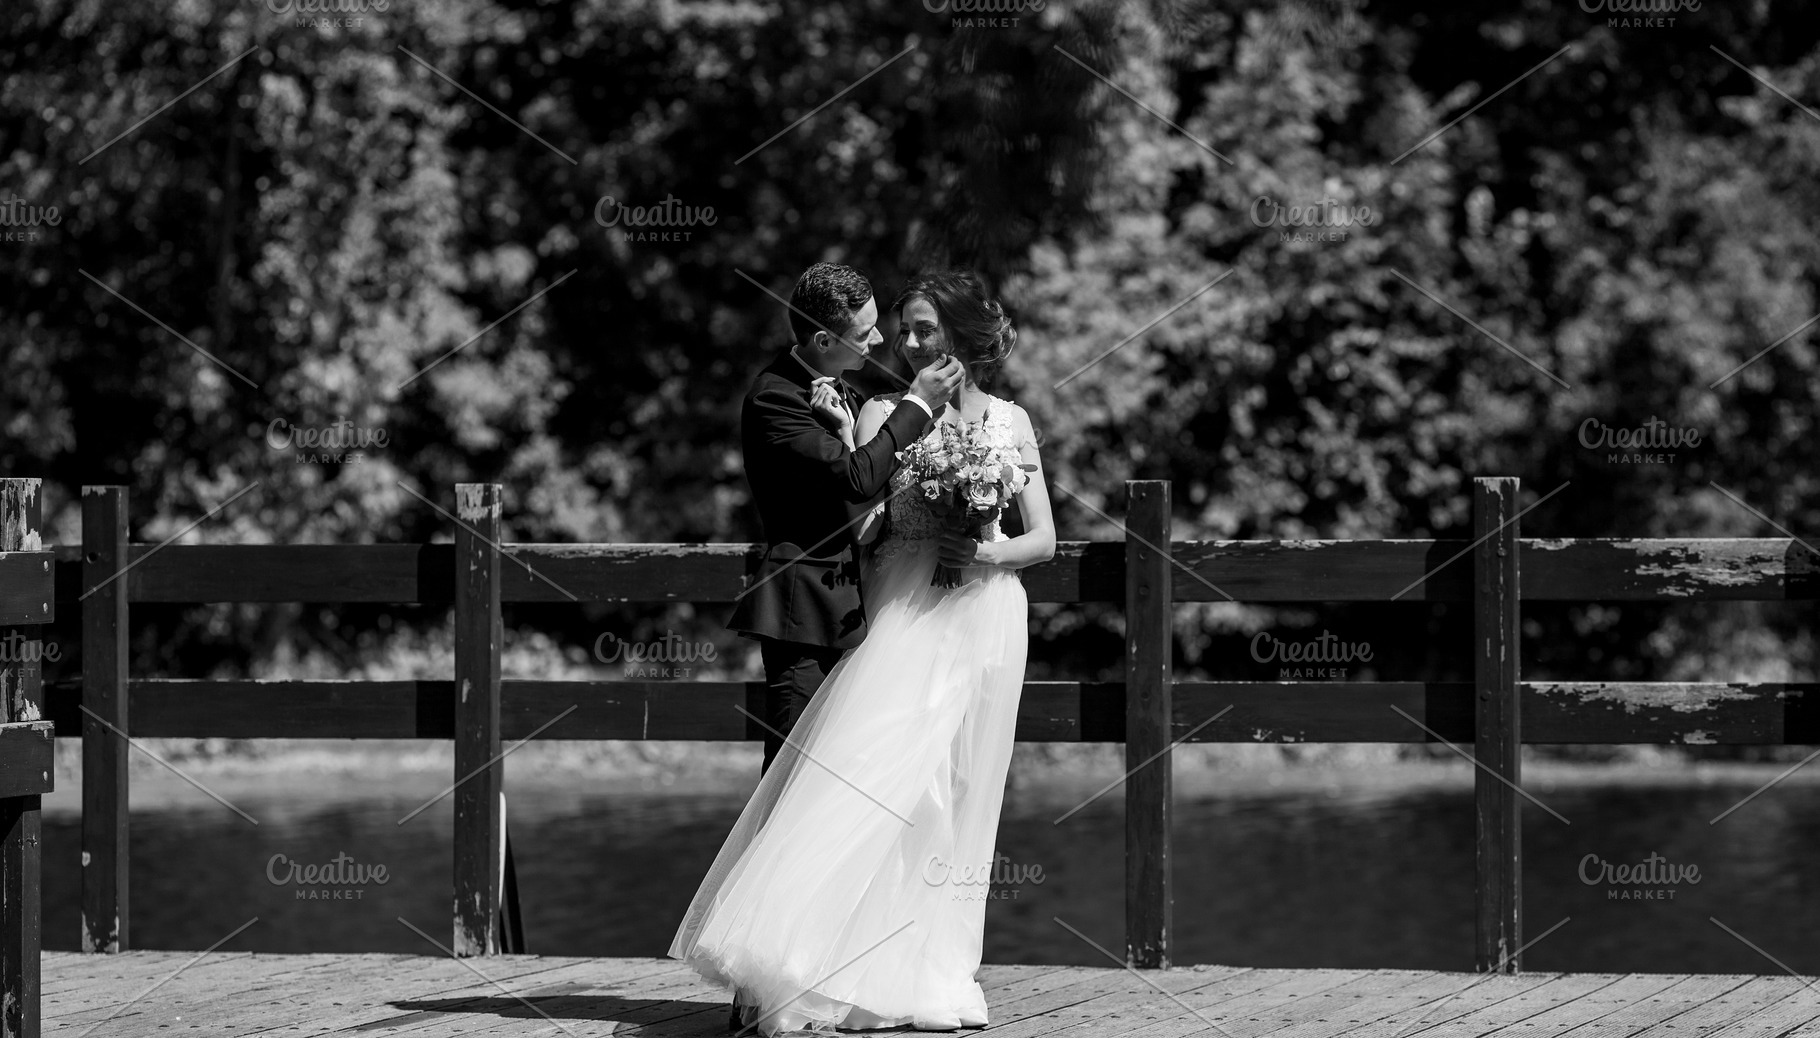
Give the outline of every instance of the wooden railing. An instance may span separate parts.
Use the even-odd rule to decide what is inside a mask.
[[[1169,749],[1178,742],[1456,742],[1476,745],[1476,965],[1483,971],[1520,969],[1519,749],[1522,743],[1820,744],[1814,684],[1520,682],[1518,608],[1525,601],[1813,600],[1820,589],[1815,557],[1789,538],[1705,540],[1519,540],[1515,478],[1480,478],[1474,483],[1474,540],[1172,542],[1168,483],[1131,482],[1123,541],[1062,543],[1052,561],[1021,572],[1031,602],[1124,603],[1127,644],[1124,682],[1027,681],[1016,730],[1019,741],[1124,742],[1126,749],[1126,937],[1128,961],[1142,967],[1168,966],[1172,949]],[[543,545],[499,544],[501,488],[494,484],[460,485],[455,544],[324,546],[145,545],[128,543],[124,488],[84,488],[82,548],[57,550],[57,599],[81,605],[83,620],[83,948],[105,952],[128,948],[126,743],[108,727],[137,736],[426,738],[455,739],[455,948],[466,955],[501,949],[502,739],[761,740],[764,731],[734,707],[762,716],[762,682],[500,680],[501,604],[513,601],[732,602],[758,567],[758,548],[747,544]],[[446,603],[456,611],[453,681],[206,681],[131,678],[127,673],[127,603],[295,602]],[[1473,682],[1175,682],[1169,623],[1174,604],[1229,599],[1248,602],[1472,602]],[[73,696],[51,696],[51,717],[72,733],[79,713]]]
[[[54,772],[53,723],[45,718],[41,661],[44,626],[54,621],[52,553],[42,549],[40,479],[0,479],[0,642],[5,654],[0,660],[0,1034],[8,1038],[38,1038],[41,934],[40,864],[41,856],[41,795],[52,791]]]

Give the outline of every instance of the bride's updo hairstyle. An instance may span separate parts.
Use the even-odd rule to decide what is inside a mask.
[[[965,365],[969,378],[981,388],[990,388],[1016,344],[1017,332],[999,303],[989,297],[979,277],[967,269],[919,273],[911,278],[891,306],[902,320],[905,306],[918,297],[926,299],[935,310],[939,320],[946,349]]]

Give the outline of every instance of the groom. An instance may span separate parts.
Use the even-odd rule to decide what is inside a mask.
[[[765,723],[787,736],[830,669],[865,633],[854,528],[898,468],[894,455],[920,438],[961,382],[965,368],[952,357],[923,369],[873,439],[850,451],[810,407],[815,384],[828,380],[853,418],[862,402],[839,376],[863,366],[873,347],[884,340],[877,330],[879,310],[867,279],[851,266],[825,262],[812,265],[797,282],[790,300],[790,321],[795,344],[761,369],[742,403],[741,434],[746,473],[763,529],[765,552],[756,580],[739,599],[727,627],[759,642],[766,680]],[[767,769],[784,743],[780,735],[766,731],[763,768]]]

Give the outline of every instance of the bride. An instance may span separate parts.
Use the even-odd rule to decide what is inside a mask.
[[[787,1031],[913,1027],[938,1031],[987,1025],[987,1005],[974,973],[980,965],[987,882],[1024,679],[1028,599],[1014,570],[1050,559],[1055,547],[1053,521],[1031,423],[1023,408],[985,391],[1015,345],[1016,330],[971,272],[942,272],[914,277],[892,306],[901,320],[895,348],[917,370],[950,353],[964,362],[969,376],[939,421],[981,423],[992,444],[1016,447],[1034,470],[1017,500],[1026,533],[1008,538],[992,522],[983,543],[944,529],[902,469],[856,531],[857,540],[868,545],[861,585],[870,634],[834,666],[756,789],[697,892],[668,952],[733,994],[738,1022],[767,1036]],[[847,444],[869,441],[902,396],[894,393],[867,401],[855,422],[831,391],[816,394],[816,407]],[[931,586],[937,563],[961,569],[959,587]]]

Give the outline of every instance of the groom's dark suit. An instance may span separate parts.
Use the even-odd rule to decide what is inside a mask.
[[[749,591],[739,599],[727,627],[760,641],[767,681],[766,722],[786,735],[843,651],[859,643],[866,629],[860,594],[856,521],[887,486],[896,466],[895,454],[917,440],[931,425],[929,412],[910,401],[894,410],[875,437],[852,451],[813,414],[810,402],[814,373],[786,350],[759,372],[741,407],[742,445],[747,477],[764,533],[765,555]],[[781,738],[766,732],[764,763],[766,769],[782,745]],[[856,415],[860,402],[850,387],[837,379],[836,386]]]

